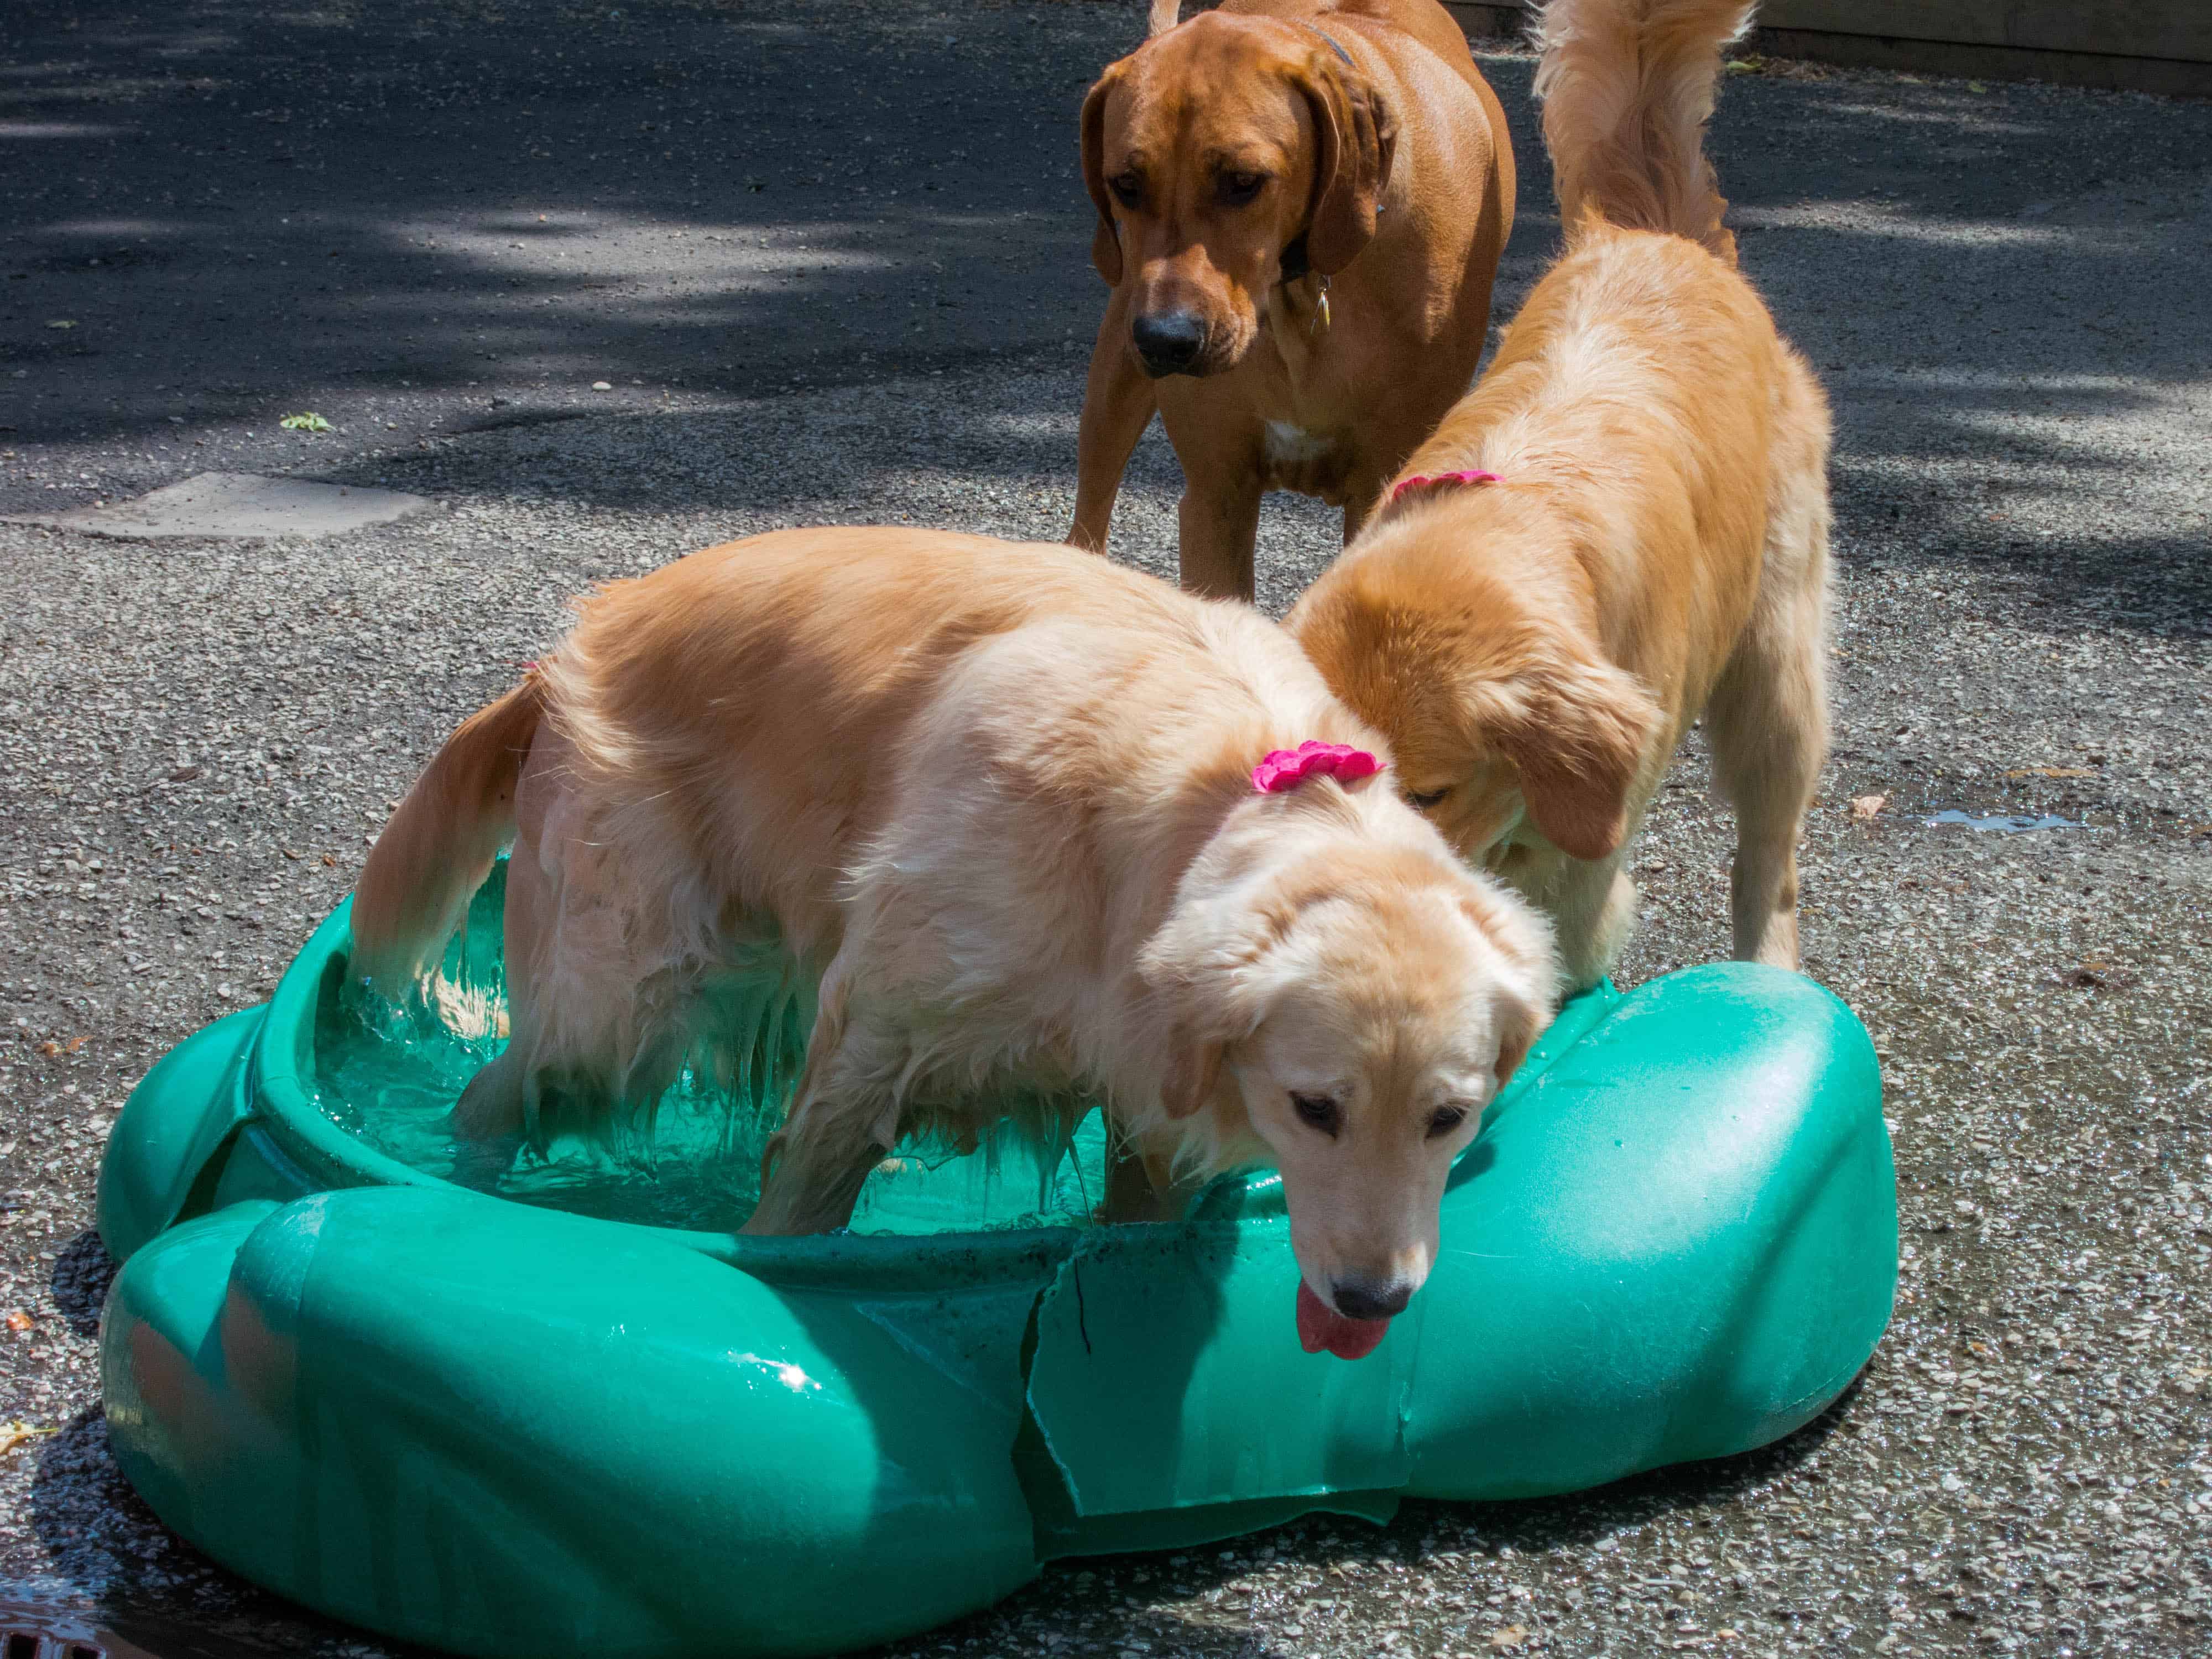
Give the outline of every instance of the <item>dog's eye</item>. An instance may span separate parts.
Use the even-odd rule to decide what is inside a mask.
[[[1447,787],[1427,792],[1407,792],[1405,798],[1408,803],[1418,810],[1426,811],[1440,805],[1450,790]]]
[[[1221,175],[1218,182],[1218,198],[1223,204],[1236,207],[1246,205],[1255,199],[1267,181],[1267,175],[1249,173],[1232,173]]]
[[[1143,180],[1133,173],[1123,173],[1108,180],[1109,187],[1117,200],[1125,207],[1134,209],[1141,202],[1143,191]]]
[[[1340,1127],[1340,1112],[1336,1101],[1326,1097],[1306,1095],[1292,1092],[1290,1097],[1297,1115],[1303,1121],[1333,1138],[1337,1135]]]
[[[1436,1139],[1449,1135],[1463,1124],[1468,1115],[1467,1109],[1457,1107],[1446,1107],[1438,1109],[1431,1117],[1427,1132],[1428,1138]]]

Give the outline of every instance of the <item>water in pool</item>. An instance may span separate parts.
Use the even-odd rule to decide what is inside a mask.
[[[526,1148],[509,1163],[488,1158],[450,1133],[446,1118],[469,1079],[505,1046],[500,937],[505,862],[473,901],[466,924],[449,947],[434,1000],[405,1011],[327,977],[317,1012],[313,1086],[318,1106],[340,1127],[407,1166],[521,1202],[651,1225],[726,1233],[743,1223],[757,1201],[762,1147],[781,1120],[803,1054],[808,1008],[779,988],[773,972],[736,990],[730,1029],[741,1032],[734,1087],[714,1085],[689,1069],[662,1098],[649,1123],[620,1132],[605,1143],[573,1136],[554,1141],[543,1153]],[[902,1146],[868,1180],[853,1216],[854,1231],[905,1233],[1081,1224],[1103,1197],[1103,1131],[1095,1109],[1084,1115],[1071,1146],[1056,1158],[1034,1156],[1013,1135],[967,1156],[930,1146]]]

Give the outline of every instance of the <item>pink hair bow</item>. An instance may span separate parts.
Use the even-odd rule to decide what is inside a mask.
[[[1499,475],[1482,470],[1463,470],[1436,474],[1414,475],[1401,480],[1392,488],[1389,499],[1392,503],[1407,491],[1451,484],[1471,486],[1503,482]]]
[[[1326,775],[1349,781],[1371,775],[1382,769],[1382,763],[1373,754],[1343,744],[1309,740],[1294,750],[1272,750],[1251,772],[1255,792],[1266,793],[1288,793],[1310,776]]]

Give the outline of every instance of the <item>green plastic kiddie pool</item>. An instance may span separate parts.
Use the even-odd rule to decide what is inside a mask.
[[[266,1005],[218,1021],[167,1055],[131,1097],[101,1170],[100,1231],[121,1261],[103,1328],[106,1403],[115,1453],[131,1483],[169,1526],[246,1577],[332,1616],[398,1638],[473,1656],[817,1655],[908,1634],[1005,1596],[1054,1557],[1193,1545],[1323,1510],[1383,1519],[1403,1496],[1486,1500],[1560,1492],[1775,1441],[1834,1401],[1869,1357],[1891,1312],[1898,1248],[1893,1168],[1871,1043],[1841,1002],[1803,977],[1738,963],[1678,971],[1624,995],[1606,985],[1571,1000],[1500,1097],[1451,1178],[1435,1272],[1374,1354],[1353,1363],[1302,1351],[1291,1312],[1297,1280],[1278,1182],[1264,1175],[1218,1180],[1182,1224],[1102,1228],[1085,1219],[1102,1192],[1096,1115],[1058,1163],[903,1147],[872,1176],[849,1234],[796,1240],[737,1237],[810,1011],[768,1002],[737,1012],[754,1034],[733,1101],[672,1090],[650,1130],[613,1149],[556,1146],[504,1169],[471,1169],[441,1127],[443,1109],[498,1042],[500,870],[448,954],[443,1017],[383,1028],[351,1008],[345,908],[319,929]]]

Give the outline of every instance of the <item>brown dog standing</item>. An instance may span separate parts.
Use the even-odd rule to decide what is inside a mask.
[[[1180,514],[1182,582],[1193,592],[1250,599],[1259,501],[1269,489],[1292,489],[1344,507],[1346,539],[1359,529],[1385,482],[1468,387],[1485,343],[1494,274],[1512,219],[1514,167],[1501,105],[1474,65],[1460,27],[1436,0],[1235,0],[1178,24],[1179,0],[1154,0],[1150,40],[1104,72],[1086,99],[1081,118],[1082,170],[1099,216],[1092,259],[1114,289],[1094,350],[1081,417],[1077,509],[1069,542],[1103,553],[1118,483],[1137,441],[1157,409],[1186,476]]]

